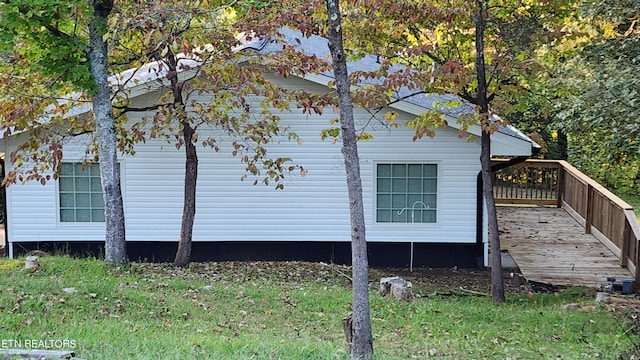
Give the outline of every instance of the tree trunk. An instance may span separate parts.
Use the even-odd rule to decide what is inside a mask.
[[[183,213],[179,243],[174,262],[174,266],[185,267],[189,265],[191,252],[193,226],[195,217],[196,207],[196,187],[198,171],[198,161],[195,144],[192,141],[194,130],[187,121],[182,121],[184,136],[186,161],[185,168]]]
[[[486,8],[484,0],[476,0],[476,12],[474,16],[476,28],[476,71],[478,84],[477,99],[480,112],[482,133],[481,140],[481,152],[480,157],[483,186],[483,195],[487,209],[489,245],[491,253],[490,264],[491,268],[492,286],[492,295],[494,302],[505,302],[504,287],[502,273],[501,251],[494,195],[493,190],[493,178],[491,170],[491,141],[490,137],[491,133],[490,120],[488,108],[487,87],[484,56],[484,32],[486,20]]]
[[[328,12],[328,33],[329,47],[331,52],[339,103],[342,134],[342,151],[344,158],[350,210],[352,265],[352,308],[352,328],[353,334],[351,346],[351,359],[371,359],[373,355],[373,344],[369,305],[368,280],[368,265],[361,178],[356,135],[353,114],[353,105],[342,39],[341,18],[338,0],[327,0],[326,4]]]
[[[191,125],[186,115],[186,111],[182,91],[182,84],[178,78],[178,60],[177,56],[169,51],[166,60],[169,71],[177,75],[171,78],[171,88],[173,96],[173,110],[178,116],[182,127],[185,150],[185,168],[184,189],[183,212],[179,241],[174,262],[174,266],[181,267],[187,267],[190,262],[192,243],[192,236],[196,210],[196,188],[198,172],[198,160],[196,147],[192,140],[196,130]]]
[[[90,66],[90,70],[96,85],[96,90],[93,96],[93,106],[98,136],[98,152],[105,210],[106,235],[105,240],[105,262],[119,264],[126,264],[127,260],[126,251],[125,222],[117,156],[115,121],[111,101],[111,96],[108,79],[107,45],[103,38],[108,16],[113,6],[113,0],[102,0],[94,1],[90,0],[89,4],[93,7],[94,13],[89,22],[89,47],[87,53]]]
[[[557,135],[558,155],[558,159],[561,160],[567,160],[568,158],[568,143],[567,134],[562,130],[557,130]]]

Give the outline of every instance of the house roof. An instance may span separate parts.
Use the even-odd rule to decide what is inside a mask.
[[[456,121],[462,115],[475,113],[474,105],[453,94],[426,94],[420,91],[412,90],[405,86],[397,90],[393,97],[402,100],[397,103],[397,108],[419,116],[427,110],[436,110],[448,116],[448,125],[455,128],[460,128]],[[252,49],[263,54],[277,53],[282,50],[283,43],[293,47],[309,56],[314,55],[319,58],[330,60],[330,51],[328,45],[328,39],[316,35],[304,36],[300,31],[285,27],[279,30],[281,38],[276,41],[266,38],[253,38],[239,49]],[[347,67],[350,73],[358,71],[365,72],[372,72],[380,69],[381,63],[379,56],[368,54],[360,59],[348,62]],[[499,125],[498,132],[530,143],[535,148],[541,148],[537,143],[516,128],[510,125]],[[324,71],[319,76],[311,75],[304,76],[309,80],[324,85],[335,78],[332,71]],[[358,86],[375,85],[380,85],[383,80],[378,78],[359,79]],[[390,73],[406,70],[405,65],[393,64],[390,68]],[[479,134],[479,127],[472,133]],[[454,102],[457,106],[446,106]],[[406,105],[413,105],[419,107],[418,109]],[[499,120],[499,116],[494,116],[494,120]]]
[[[426,111],[435,110],[446,114],[448,126],[459,129],[458,119],[461,115],[474,113],[474,106],[466,101],[453,94],[426,94],[422,92],[417,92],[406,87],[402,87],[395,92],[393,97],[400,100],[389,106],[418,116]],[[314,55],[319,58],[330,60],[330,52],[327,39],[316,35],[304,36],[300,31],[282,27],[279,31],[281,37],[276,40],[264,37],[260,38],[256,37],[235,48],[236,52],[250,49],[262,54],[270,54],[280,52],[284,44],[292,46],[307,55]],[[159,81],[165,79],[168,69],[161,61],[155,61],[138,68],[130,69],[123,72],[109,77],[113,91],[124,90],[128,91],[128,97],[134,97],[152,91],[162,86]],[[381,65],[379,57],[368,54],[361,58],[347,64],[349,72],[360,71],[367,72],[376,71]],[[541,148],[537,143],[514,127],[510,125],[499,125],[498,133],[528,143],[533,148]],[[194,55],[185,55],[178,61],[178,71],[184,74],[190,72],[201,64],[201,60]],[[305,74],[304,79],[326,86],[335,79],[332,71],[326,71],[319,74]],[[77,116],[91,111],[92,106],[91,102],[80,102],[67,110],[66,116]],[[357,86],[372,85],[380,85],[382,79],[370,78],[360,80]],[[81,93],[72,93],[59,103],[65,103],[77,101],[81,98]],[[406,70],[406,66],[395,64],[390,67],[391,72]],[[475,135],[480,135],[480,126],[474,125],[468,131]],[[457,106],[446,106],[454,100]],[[47,121],[46,114],[41,121]],[[15,134],[20,132],[11,132]]]

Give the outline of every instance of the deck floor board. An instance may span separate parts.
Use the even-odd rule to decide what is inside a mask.
[[[621,267],[618,257],[592,235],[584,233],[584,228],[563,209],[559,208],[498,206],[498,217],[502,250],[507,250],[513,258],[526,279],[558,285],[574,285],[595,286],[605,278],[611,276],[620,279],[634,278],[627,268]]]

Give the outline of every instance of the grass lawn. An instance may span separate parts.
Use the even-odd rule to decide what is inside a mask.
[[[77,356],[88,359],[346,359],[348,355],[340,321],[349,313],[350,289],[347,267],[294,262],[226,263],[194,263],[188,270],[178,270],[167,264],[135,264],[121,268],[108,267],[98,260],[53,256],[42,258],[39,270],[22,270],[24,260],[0,259],[0,341],[44,340],[49,341],[73,341]],[[375,291],[379,275],[393,275],[379,270],[372,273],[371,309],[376,359],[607,359],[630,358],[630,352],[640,341],[623,310],[614,311],[604,306],[595,306],[592,294],[581,288],[572,288],[553,294],[509,293],[507,304],[493,304],[490,298],[457,291],[456,283],[450,283],[451,290],[442,289],[442,278],[436,287],[430,282],[428,269],[414,271],[414,289],[420,296],[412,303],[401,303],[389,298],[381,298]],[[561,306],[569,302],[584,305],[578,310],[562,311]]]

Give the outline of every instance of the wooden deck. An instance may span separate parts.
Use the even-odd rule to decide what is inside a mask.
[[[498,206],[497,208],[502,250],[507,250],[517,264],[525,279],[557,285],[582,285],[591,287],[595,286],[607,276],[615,277],[619,281],[634,277],[629,270],[620,266],[620,259],[595,237],[590,234],[585,234],[585,228],[570,216],[563,208]]]

